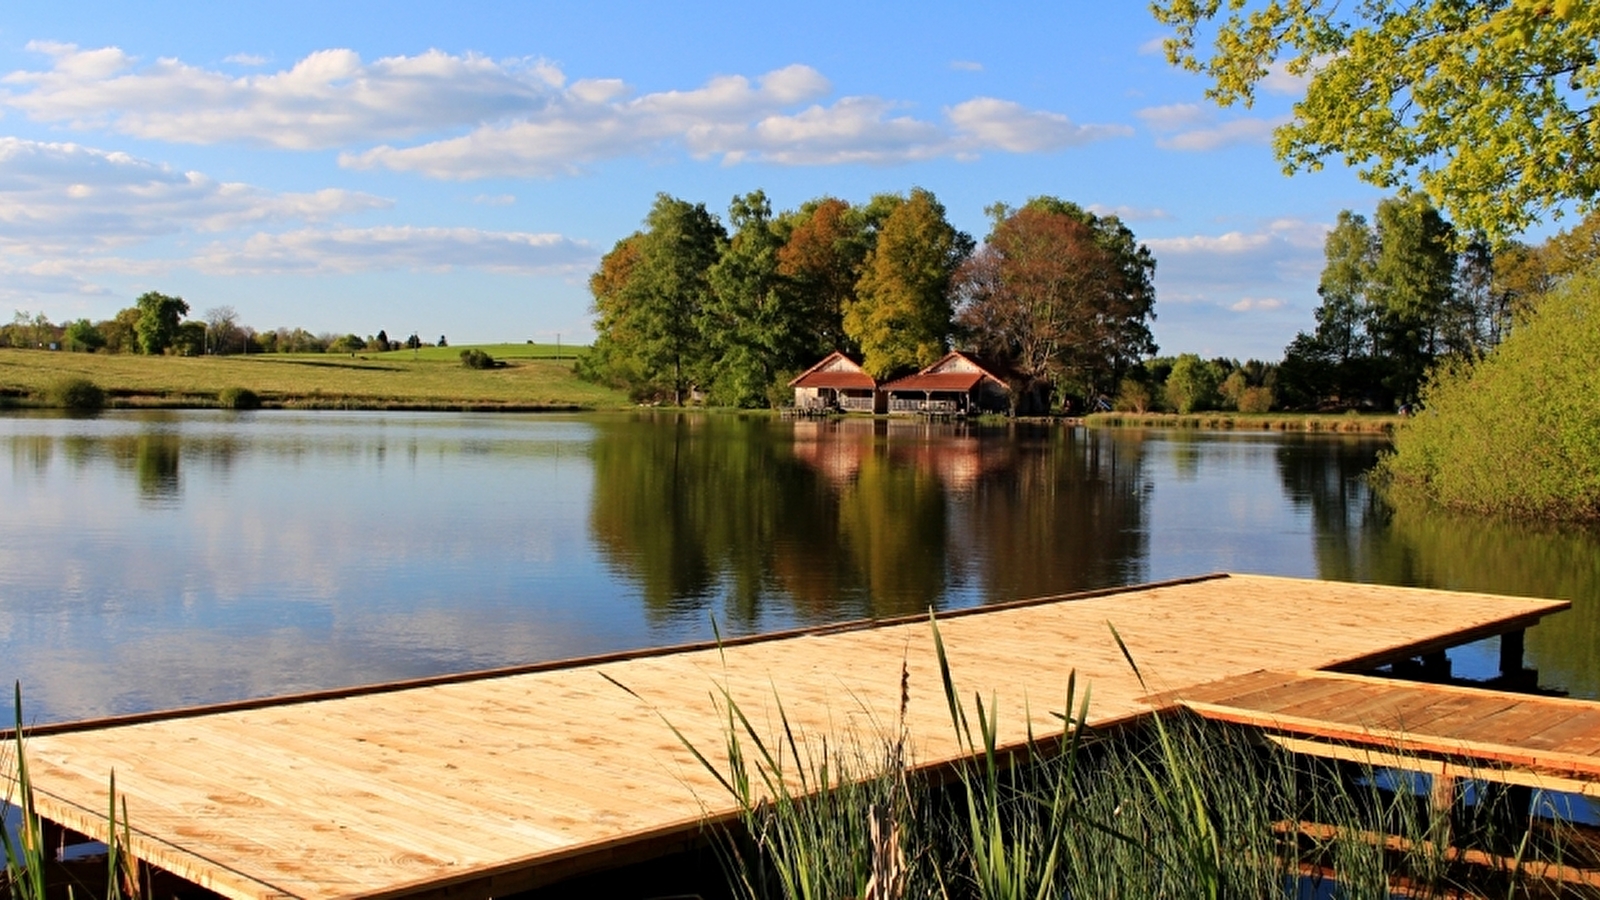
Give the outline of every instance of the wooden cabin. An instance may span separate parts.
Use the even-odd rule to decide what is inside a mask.
[[[887,399],[887,413],[894,414],[976,415],[982,413],[1003,413],[1009,411],[1011,389],[1003,380],[961,352],[953,350],[937,362],[912,375],[885,384],[879,390]]]
[[[884,413],[884,397],[878,389],[877,382],[856,362],[841,352],[835,351],[788,383],[794,391],[794,404],[797,409],[810,410],[837,410],[845,412]]]

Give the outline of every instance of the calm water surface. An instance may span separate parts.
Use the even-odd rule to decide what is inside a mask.
[[[1561,597],[1578,605],[1530,633],[1528,656],[1547,684],[1600,696],[1600,531],[1547,529],[1388,511],[1361,478],[1384,443],[1374,438],[925,424],[860,420],[826,423],[665,414],[573,416],[192,412],[109,414],[90,419],[0,416],[0,538],[0,679],[22,681],[29,720],[50,721],[410,677],[709,638],[714,620],[725,634],[959,606],[1225,570]],[[1481,644],[1454,654],[1458,671],[1491,675],[1495,647]]]

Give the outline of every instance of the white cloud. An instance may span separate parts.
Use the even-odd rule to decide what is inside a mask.
[[[1266,311],[1276,310],[1286,306],[1285,301],[1277,298],[1263,298],[1245,297],[1227,307],[1230,311],[1239,312]]]
[[[1139,109],[1136,114],[1150,130],[1165,135],[1157,140],[1157,145],[1165,149],[1198,152],[1208,151],[1243,143],[1268,143],[1275,127],[1287,121],[1287,116],[1269,120],[1252,117],[1242,117],[1218,123],[1215,108],[1197,103],[1179,103]]]
[[[979,62],[967,60],[953,60],[950,64],[950,68],[957,71],[976,72],[980,72],[984,70],[983,64]]]
[[[1323,244],[1329,225],[1292,218],[1283,218],[1266,222],[1254,230],[1148,239],[1144,242],[1157,257],[1157,284],[1159,302],[1213,305],[1239,311],[1274,311],[1289,307],[1288,301],[1260,299],[1314,294],[1316,278],[1323,264]]]
[[[35,120],[85,128],[102,128],[148,139],[201,144],[236,142],[293,149],[329,148],[378,139],[404,137],[491,120],[543,107],[563,82],[555,68],[539,62],[498,62],[472,54],[457,56],[435,51],[363,62],[353,50],[331,49],[314,52],[284,71],[237,77],[164,58],[144,65],[114,46],[87,51],[70,44],[31,42],[28,48],[49,55],[52,65],[43,71],[16,71],[0,79],[6,90],[0,101]]]
[[[1166,220],[1173,218],[1172,214],[1158,207],[1139,207],[1128,205],[1109,205],[1094,203],[1088,205],[1087,209],[1096,215],[1105,216],[1113,215],[1126,222],[1132,222]]]
[[[1180,103],[1144,108],[1136,111],[1136,114],[1150,129],[1163,132],[1174,131],[1209,123],[1214,120],[1214,114],[1211,109],[1196,103]]]
[[[226,57],[224,61],[244,66],[257,67],[264,65],[268,62],[268,58],[262,55],[256,54],[240,53]]]
[[[242,242],[217,242],[183,264],[209,274],[232,275],[301,274],[337,274],[377,270],[411,270],[440,272],[463,268],[527,275],[567,274],[591,269],[599,255],[587,244],[555,234],[489,231],[467,228],[426,228],[406,226],[390,226],[369,228],[305,229],[277,234],[257,234]]]
[[[1165,43],[1167,39],[1167,35],[1161,35],[1147,40],[1138,46],[1137,51],[1140,55],[1162,55],[1165,51]]]
[[[948,116],[963,135],[974,144],[974,149],[996,148],[1016,153],[1049,152],[1109,138],[1131,135],[1133,129],[1120,125],[1078,125],[1062,114],[1028,109],[1017,103],[990,98],[977,98],[957,105],[948,111]]]
[[[602,159],[688,152],[694,158],[799,165],[902,162],[937,157],[969,158],[982,152],[1043,153],[1131,133],[1124,125],[1078,125],[1064,115],[981,96],[945,108],[943,120],[919,118],[904,104],[879,97],[854,96],[823,102],[833,88],[821,73],[806,65],[790,65],[754,78],[724,74],[695,89],[638,94],[618,79],[584,79],[569,84],[561,70],[544,63],[432,52],[366,62],[350,49],[318,50],[283,71],[241,76],[203,69],[169,58],[144,64],[114,47],[85,51],[74,45],[36,42],[30,48],[50,56],[50,67],[0,77],[0,105],[22,111],[34,120],[81,128],[107,129],[148,139],[205,144],[230,142],[294,149],[340,148],[342,166],[408,171],[445,179],[573,174]]]
[[[72,255],[186,231],[216,232],[280,222],[315,222],[392,205],[390,201],[360,192],[330,189],[307,193],[277,193],[243,183],[221,182],[197,172],[184,172],[118,152],[108,152],[70,143],[48,143],[0,137],[0,246],[15,252]]]
[[[513,205],[516,201],[515,195],[507,193],[494,195],[484,194],[480,194],[473,198],[473,202],[480,205],[499,206]]]
[[[1185,131],[1157,141],[1157,145],[1163,148],[1183,151],[1204,152],[1240,144],[1252,143],[1263,144],[1270,142],[1273,130],[1287,118],[1270,120],[1246,117],[1227,121],[1212,127]]]

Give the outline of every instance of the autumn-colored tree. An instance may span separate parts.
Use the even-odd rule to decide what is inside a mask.
[[[975,351],[993,360],[1004,362],[1016,375],[1021,393],[1049,384],[1067,384],[1088,394],[1111,389],[1132,362],[1155,351],[1147,322],[1153,315],[1152,256],[1115,217],[1101,217],[1057,198],[1041,197],[1016,210],[999,203],[990,209],[995,224],[983,247],[962,266],[954,288],[960,305],[959,321]]]
[[[787,289],[805,314],[814,338],[809,352],[818,357],[834,350],[859,351],[845,334],[843,323],[845,309],[853,299],[862,264],[871,245],[867,217],[846,202],[835,198],[826,197],[804,204],[800,210],[781,219],[778,226],[787,232],[786,240],[778,252],[778,272],[787,280]]]
[[[1098,312],[1115,299],[1121,277],[1108,253],[1098,246],[1086,225],[1067,216],[1026,207],[998,220],[983,247],[963,264],[956,277],[957,319],[975,351],[991,361],[1004,362],[1015,378],[1013,395],[1021,398],[1062,379],[1069,363],[1071,345],[1084,338]]]
[[[864,368],[878,379],[904,367],[930,365],[947,352],[953,314],[949,289],[954,273],[974,248],[971,237],[949,225],[944,208],[931,192],[917,187],[908,197],[874,201],[892,208],[878,232],[875,246],[866,256],[854,299],[844,310],[843,331],[862,351]]]

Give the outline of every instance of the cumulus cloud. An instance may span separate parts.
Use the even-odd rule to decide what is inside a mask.
[[[218,181],[198,172],[184,172],[118,152],[109,152],[70,143],[50,143],[0,137],[0,247],[53,254],[74,253],[137,242],[185,231],[218,232],[273,223],[323,221],[362,211],[389,207],[390,201],[363,192],[329,189],[306,193],[278,193],[244,183]]]
[[[1273,131],[1285,118],[1271,120],[1249,117],[1243,117],[1220,123],[1216,126],[1185,131],[1157,141],[1158,146],[1168,149],[1196,152],[1204,152],[1241,144],[1265,144],[1270,142]]]
[[[1158,258],[1157,281],[1160,302],[1208,304],[1243,312],[1273,311],[1287,307],[1287,301],[1262,299],[1312,293],[1323,262],[1323,244],[1329,225],[1295,218],[1284,218],[1266,222],[1254,230],[1148,239],[1144,241]]]
[[[1108,205],[1095,203],[1088,205],[1087,209],[1094,214],[1102,216],[1114,216],[1126,222],[1154,221],[1172,219],[1172,214],[1158,207],[1140,207],[1128,205]]]
[[[225,58],[224,61],[244,66],[257,67],[264,65],[268,62],[267,57],[257,54],[240,53],[231,55]]]
[[[557,67],[540,61],[501,61],[437,51],[365,62],[353,50],[329,49],[310,54],[284,71],[239,76],[205,69],[168,58],[144,64],[114,47],[86,51],[74,45],[36,42],[29,47],[51,57],[48,69],[14,72],[0,79],[0,103],[40,121],[80,128],[106,129],[149,139],[202,144],[230,142],[294,149],[341,149],[340,164],[353,168],[381,168],[451,179],[568,175],[602,159],[680,153],[730,164],[751,161],[790,165],[905,162],[936,157],[968,158],[983,152],[1044,153],[1131,133],[1124,125],[1079,125],[1060,113],[1032,109],[1004,100],[982,96],[946,107],[941,118],[919,117],[904,104],[875,96],[850,96],[827,101],[833,87],[821,73],[806,65],[790,65],[755,77],[724,74],[696,88],[638,94],[620,79],[585,79],[570,83]]]
[[[1287,304],[1283,300],[1276,298],[1263,298],[1245,297],[1236,302],[1229,305],[1228,309],[1235,312],[1270,311],[1282,308]]]
[[[284,71],[235,77],[165,57],[144,65],[115,47],[85,50],[71,44],[35,41],[27,46],[50,57],[51,67],[38,71],[16,71],[0,79],[5,92],[0,101],[38,121],[112,130],[142,138],[182,143],[236,142],[293,149],[331,148],[377,139],[405,137],[507,116],[544,106],[563,82],[559,71],[539,61],[498,62],[473,54],[458,56],[436,51],[364,62],[353,50],[331,49],[314,52]]]
[[[275,234],[259,233],[241,242],[218,242],[206,248],[184,264],[203,272],[220,275],[339,274],[375,270],[409,270],[441,272],[464,268],[503,273],[538,275],[561,274],[590,270],[599,256],[589,245],[555,234],[486,231],[478,229],[389,226],[368,228],[304,229]]]
[[[1136,114],[1150,130],[1163,135],[1156,142],[1161,148],[1184,151],[1202,152],[1245,143],[1268,143],[1274,129],[1288,119],[1284,117],[1269,120],[1255,117],[1242,117],[1219,122],[1214,108],[1195,103],[1179,103],[1139,109]]]

